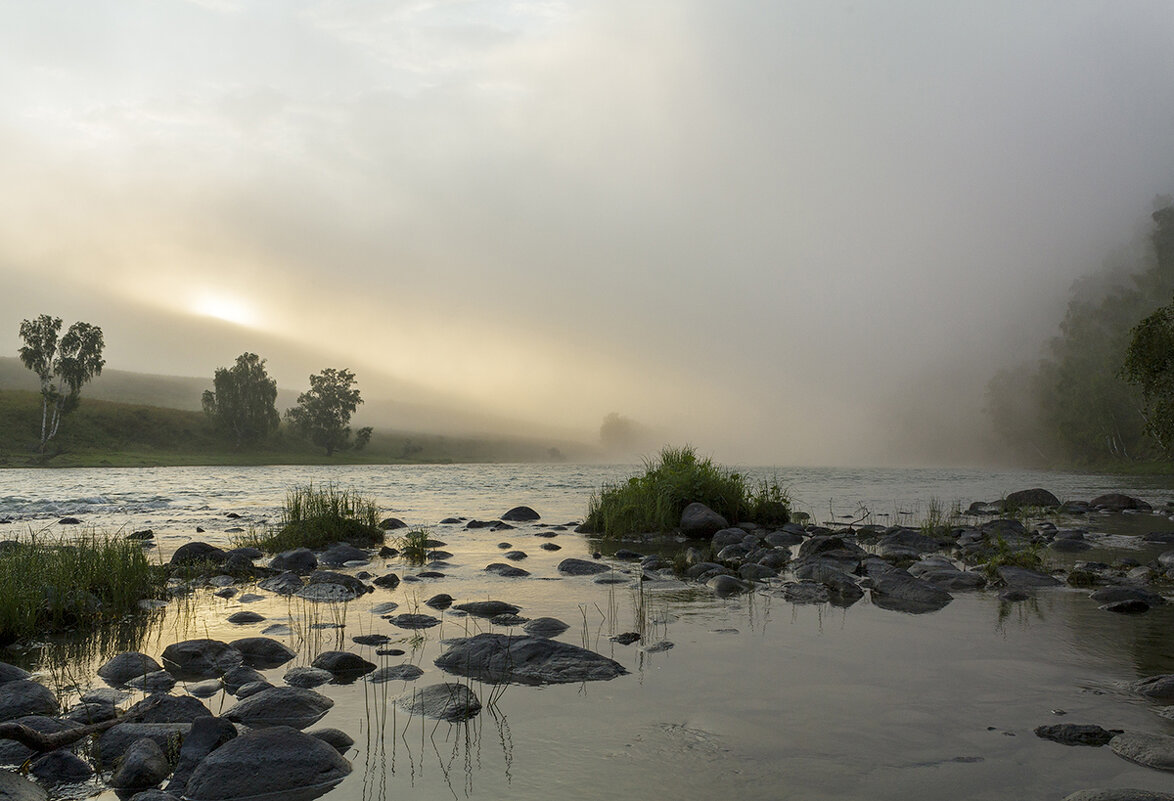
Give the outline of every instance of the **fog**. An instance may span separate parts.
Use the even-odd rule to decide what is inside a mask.
[[[308,373],[329,365],[354,369],[369,404],[383,398],[437,411],[435,424],[596,438],[611,411],[726,460],[774,464],[946,464],[998,458],[981,412],[984,383],[1001,364],[1032,358],[1056,326],[1073,282],[1134,236],[1155,195],[1174,189],[1174,6],[1164,2],[969,3],[712,2],[708,0],[603,2],[95,0],[83,4],[49,1],[0,7],[0,354],[15,355],[19,320],[46,312],[103,326],[109,368],[205,376],[247,349],[263,355],[282,388],[304,389]]]

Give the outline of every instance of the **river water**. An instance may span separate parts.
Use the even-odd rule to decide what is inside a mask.
[[[555,565],[566,556],[587,557],[601,545],[565,529],[550,539],[533,535],[582,518],[591,490],[634,472],[632,466],[459,465],[453,466],[201,468],[0,471],[0,537],[31,531],[71,532],[54,521],[69,514],[102,531],[155,530],[161,555],[194,538],[228,543],[231,529],[274,519],[287,487],[311,482],[358,490],[410,524],[428,524],[453,555],[441,578],[403,584],[344,605],[312,604],[271,595],[249,605],[202,590],[135,631],[132,644],[157,658],[166,644],[192,636],[233,640],[285,623],[300,666],[330,647],[354,650],[380,665],[410,661],[426,671],[415,683],[328,685],[318,689],[336,702],[320,725],[339,727],[354,736],[353,773],[325,797],[337,801],[402,798],[426,799],[734,798],[749,799],[1056,799],[1086,787],[1135,787],[1174,792],[1174,778],[1121,760],[1105,748],[1065,747],[1033,736],[1035,726],[1064,722],[1174,734],[1156,705],[1122,692],[1121,683],[1174,669],[1174,611],[1167,605],[1133,617],[1101,612],[1084,591],[1058,587],[1022,604],[1002,604],[994,592],[960,593],[938,613],[915,615],[883,610],[863,600],[850,607],[795,606],[766,591],[721,601],[703,588],[674,581],[599,585],[589,577],[560,577]],[[561,639],[596,650],[621,662],[630,674],[606,682],[542,687],[471,685],[487,708],[469,724],[455,725],[409,717],[388,701],[414,687],[452,679],[433,665],[444,639],[491,628],[484,622],[431,611],[422,601],[442,591],[460,600],[500,599],[517,604],[526,617],[553,616],[571,625]],[[779,478],[799,508],[820,521],[870,515],[879,522],[915,517],[931,504],[993,500],[1018,489],[1042,485],[1064,499],[1087,499],[1106,491],[1127,491],[1159,506],[1174,498],[1169,482],[1066,474],[964,470],[785,469],[747,471]],[[94,664],[62,668],[51,647],[12,656],[67,693],[90,684]],[[492,519],[517,503],[533,506],[544,520],[509,531],[470,530],[437,522],[452,515]],[[369,612],[372,605],[388,601],[443,617],[441,625],[416,637]],[[484,565],[501,560],[501,542],[527,552],[530,577],[507,579],[483,573]],[[1158,514],[1083,521],[1092,532],[1131,522],[1134,530],[1172,530],[1174,523]],[[639,629],[674,646],[657,653],[609,641],[611,634]],[[388,634],[405,655],[381,657],[350,639],[368,633]],[[1115,537],[1112,552],[1095,550],[1083,556],[1151,558],[1158,552]],[[262,623],[234,627],[224,619],[246,607],[267,617]],[[129,643],[103,641],[86,653],[95,664]],[[396,560],[378,560],[370,571],[413,572]],[[235,699],[219,695],[206,701],[214,712],[225,710]],[[265,674],[278,685],[287,666]],[[543,541],[560,545],[558,553],[539,549]]]

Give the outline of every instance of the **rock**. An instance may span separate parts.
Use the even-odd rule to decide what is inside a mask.
[[[280,642],[270,638],[258,636],[238,639],[231,642],[230,646],[239,652],[242,658],[242,664],[262,670],[278,667],[291,661],[297,655],[294,651]]]
[[[211,697],[215,695],[221,691],[223,687],[219,681],[213,680],[208,680],[187,687],[188,694],[201,699]]]
[[[264,679],[247,683],[239,687],[233,694],[237,698],[242,700],[263,691],[275,687],[271,683]]]
[[[357,596],[372,591],[370,587],[354,576],[333,571],[315,570],[308,578],[308,585],[328,584],[341,585],[350,590]]]
[[[998,574],[1008,587],[1029,588],[1060,586],[1061,582],[1055,577],[1020,567],[1005,565],[997,568]]]
[[[171,770],[163,751],[155,741],[147,737],[136,741],[128,747],[110,779],[110,785],[119,789],[144,789],[156,786],[165,779]]]
[[[500,517],[501,520],[515,522],[528,522],[540,519],[540,515],[534,510],[527,506],[518,506],[509,510]]]
[[[730,575],[718,575],[709,579],[706,584],[715,594],[718,598],[725,598],[734,596],[745,592],[750,589],[749,585]]]
[[[162,666],[151,657],[139,652],[124,652],[115,656],[102,665],[97,672],[98,676],[111,685],[117,687],[136,677],[162,670]]]
[[[1120,614],[1138,614],[1150,611],[1150,605],[1140,599],[1129,599],[1105,604],[1098,607],[1100,610]]]
[[[264,621],[266,618],[258,613],[247,610],[242,610],[231,615],[227,618],[227,622],[237,625],[242,625],[260,622]]]
[[[1067,745],[1102,746],[1108,743],[1119,731],[1110,731],[1095,725],[1067,724],[1038,726],[1034,731],[1037,737],[1050,740]]]
[[[6,663],[0,662],[0,684],[14,681],[27,680],[32,678],[30,673],[16,666]],[[151,672],[149,669],[142,672]]]
[[[26,680],[10,681],[0,685],[0,722],[31,715],[55,715],[59,710],[58,700],[51,691],[36,681],[30,679]]]
[[[34,758],[29,768],[29,772],[44,784],[55,785],[85,781],[93,775],[93,769],[88,763],[69,750],[60,749],[46,753]],[[0,787],[0,799],[6,799],[2,789]]]
[[[130,797],[129,801],[182,801],[178,797],[158,789],[148,789],[137,793]]]
[[[333,705],[333,700],[312,690],[298,687],[274,687],[262,691],[240,701],[224,713],[224,718],[254,728],[273,726],[292,727],[296,729],[302,729],[320,720]]]
[[[209,563],[218,565],[224,563],[228,555],[221,549],[207,543],[197,541],[185,544],[174,552],[170,561],[170,565],[187,565]]]
[[[1033,597],[1030,592],[1022,588],[1016,587],[1012,587],[1001,592],[998,597],[1001,602],[1019,602],[1028,600]]]
[[[1079,539],[1074,539],[1064,538],[1055,540],[1048,546],[1052,550],[1063,553],[1075,553],[1082,552],[1092,549],[1092,544]]]
[[[304,575],[311,573],[317,568],[318,562],[317,557],[307,548],[299,548],[280,553],[272,559],[269,566],[274,569]]]
[[[449,595],[444,593],[440,593],[431,597],[425,601],[425,605],[438,610],[444,610],[450,608],[453,602],[453,598]]]
[[[350,562],[369,562],[369,556],[367,552],[353,546],[345,544],[341,544],[332,547],[320,554],[318,558],[319,563],[330,566],[341,566]]]
[[[531,576],[530,572],[522,568],[516,566],[503,563],[491,563],[484,568],[485,572],[497,575],[503,577],[522,577]]]
[[[562,621],[551,617],[540,617],[526,622],[522,627],[524,631],[533,636],[550,638],[555,637],[569,629],[569,625]]]
[[[1089,597],[1094,601],[1105,604],[1131,600],[1139,600],[1151,607],[1166,604],[1165,598],[1158,594],[1140,587],[1122,586],[1110,586],[1101,588],[1091,593]]]
[[[415,689],[397,699],[397,704],[408,713],[446,721],[452,723],[468,720],[477,715],[481,709],[481,704],[474,693],[465,684],[453,683],[442,683],[429,686],[419,690]]]
[[[397,602],[387,601],[375,605],[370,608],[370,613],[376,615],[387,615],[399,608],[399,604]]]
[[[636,632],[627,632],[614,635],[609,638],[612,641],[625,646],[641,640],[641,635]]]
[[[150,694],[155,693],[167,693],[176,685],[176,678],[163,669],[142,676],[136,677],[128,681],[124,686]]]
[[[305,586],[295,592],[294,595],[305,600],[317,602],[344,603],[353,600],[361,594],[341,584],[325,583],[319,583]]]
[[[146,737],[155,741],[165,753],[177,751],[181,740],[190,730],[192,723],[145,723],[134,722],[118,724],[102,733],[98,740],[97,755],[101,764],[108,768],[116,763],[133,743]]]
[[[1151,505],[1137,498],[1119,493],[1108,493],[1092,499],[1088,504],[1092,507],[1117,512],[1128,510],[1147,511],[1152,511]]]
[[[265,681],[265,677],[253,668],[242,665],[225,673],[221,680],[225,689],[231,694],[236,694],[238,690],[248,684]]]
[[[351,681],[374,670],[376,666],[356,654],[350,652],[334,650],[320,653],[312,662],[312,667],[322,669],[331,673],[335,679],[347,680]]]
[[[176,696],[164,694],[156,694],[147,697],[130,707],[125,714],[133,715],[135,723],[190,723],[198,718],[212,715],[205,705],[197,698],[190,696]]]
[[[324,727],[307,732],[308,735],[321,740],[335,749],[338,753],[343,754],[351,748],[354,744],[354,740],[347,734],[339,729],[335,728]]]
[[[895,569],[888,573],[872,578],[870,593],[873,604],[881,608],[918,614],[936,611],[948,604],[953,598],[948,592],[928,582],[914,577],[906,571]]]
[[[413,614],[410,613],[387,617],[387,619],[391,624],[397,627],[412,630],[418,630],[431,628],[439,625],[441,621],[437,618],[426,614]]]
[[[1003,506],[1005,510],[1011,511],[1022,508],[1053,508],[1061,506],[1058,498],[1046,489],[1034,488],[1010,493],[1005,497]]]
[[[505,602],[494,600],[461,603],[452,608],[479,617],[491,618],[501,614],[513,614],[520,611],[519,607]]]
[[[0,801],[46,801],[48,795],[43,788],[15,773],[8,771],[0,771]]]
[[[394,573],[389,573],[374,579],[373,584],[378,587],[386,589],[395,589],[400,583],[400,579],[398,575]]]
[[[183,741],[172,776],[167,785],[167,791],[181,797],[186,789],[186,785],[196,768],[213,751],[236,737],[237,733],[236,727],[228,719],[216,717],[208,717],[195,720],[190,731]]]
[[[782,590],[783,597],[788,601],[795,604],[822,604],[830,601],[830,593],[827,587],[814,581],[808,580],[802,580],[798,582],[788,582],[783,585]]]
[[[503,554],[503,557],[511,561],[520,561],[529,557],[524,551],[516,550],[510,550]]]
[[[593,575],[608,572],[612,569],[610,565],[603,563],[574,558],[567,558],[560,562],[557,567],[558,572],[565,575],[578,576]]]
[[[298,790],[320,790],[324,793],[351,772],[350,764],[331,746],[319,739],[285,726],[275,726],[244,734],[216,749],[196,768],[187,784],[185,797],[191,801],[229,801],[263,795],[276,796]],[[303,794],[296,797],[304,799],[310,796]]]
[[[635,551],[624,548],[620,548],[612,555],[616,559],[627,561],[638,561],[642,559],[644,555]],[[506,558],[511,558],[509,553],[505,554]]]
[[[397,518],[388,517],[378,523],[378,528],[385,531],[401,529],[407,527],[407,524],[403,521]]]
[[[352,642],[361,645],[374,646],[383,645],[390,642],[391,637],[381,634],[369,634],[352,637]]]
[[[175,643],[165,648],[162,658],[164,668],[177,678],[185,680],[199,680],[219,677],[225,672],[242,663],[243,655],[235,648],[220,641],[209,639],[193,639]]]
[[[58,524],[63,525],[77,525],[81,524],[81,520],[75,517],[68,516],[62,518],[58,520]]]
[[[1174,674],[1159,674],[1125,685],[1131,691],[1160,701],[1174,701]]]
[[[641,650],[646,653],[660,653],[671,649],[676,646],[672,641],[663,640],[644,647]]]
[[[703,504],[694,502],[687,505],[682,512],[679,524],[680,533],[690,539],[701,539],[710,538],[718,531],[729,527],[728,521],[722,516]]]
[[[42,715],[30,715],[17,718],[13,722],[17,723],[38,732],[48,734],[78,728],[80,724],[71,720],[62,720]],[[14,740],[0,740],[0,764],[11,765],[20,765],[38,752]]]
[[[1174,737],[1166,735],[1127,731],[1112,738],[1109,744],[1110,749],[1119,756],[1129,761],[1158,770],[1174,771]]]
[[[544,542],[539,547],[544,550],[552,552],[561,550],[561,546],[558,545],[552,542]]]
[[[628,673],[620,664],[597,653],[566,643],[538,637],[495,634],[489,633],[453,641],[447,651],[435,660],[435,664],[445,671],[492,683],[547,684],[609,679]]]
[[[292,668],[284,675],[283,680],[291,686],[299,688],[311,688],[325,684],[333,680],[333,674],[326,670],[319,668],[302,666]]]
[[[412,681],[423,675],[424,671],[418,666],[408,663],[383,667],[376,670],[366,678],[370,683],[383,683],[395,680]]]

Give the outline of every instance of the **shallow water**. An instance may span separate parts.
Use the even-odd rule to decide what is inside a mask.
[[[353,772],[327,799],[454,798],[710,797],[727,794],[746,799],[1060,798],[1081,787],[1124,786],[1174,791],[1171,777],[1122,761],[1106,748],[1067,747],[1034,737],[1035,726],[1069,721],[1174,734],[1174,725],[1155,714],[1156,705],[1121,692],[1119,683],[1174,669],[1174,608],[1162,607],[1136,617],[1102,613],[1082,590],[1042,590],[1034,601],[1005,606],[990,592],[960,593],[939,612],[919,616],[883,610],[863,600],[851,607],[795,606],[766,591],[737,599],[717,600],[707,590],[673,581],[601,586],[588,577],[559,577],[555,565],[567,556],[588,557],[595,545],[569,530],[552,538],[563,550],[543,552],[536,525],[498,532],[435,525],[435,534],[454,555],[444,577],[377,590],[350,604],[314,604],[272,596],[250,604],[216,598],[207,589],[168,608],[131,642],[100,642],[84,653],[54,648],[12,658],[42,668],[47,684],[88,684],[98,662],[132,644],[157,657],[168,643],[193,636],[233,640],[285,622],[293,631],[282,639],[299,653],[294,663],[265,673],[275,685],[290,666],[307,664],[322,650],[346,647],[381,665],[410,661],[426,671],[418,681],[319,687],[337,703],[319,724],[351,733]],[[286,486],[328,481],[372,495],[393,514],[413,523],[431,523],[450,515],[490,518],[521,502],[537,508],[547,524],[581,519],[591,489],[630,470],[595,466],[454,466],[389,468],[190,468],[0,472],[0,516],[17,517],[12,529],[46,526],[65,513],[104,529],[155,529],[166,551],[192,538],[196,524],[209,529],[202,539],[228,541],[229,510],[254,524],[275,514]],[[441,639],[492,629],[487,622],[423,608],[423,600],[441,591],[460,601],[493,598],[518,604],[524,617],[557,616],[572,627],[559,638],[618,659],[631,673],[609,682],[540,687],[471,685],[487,708],[469,724],[453,725],[409,717],[387,701],[413,688],[453,679],[431,664],[443,650]],[[937,500],[991,500],[1020,487],[1045,486],[1063,498],[1087,498],[1108,490],[1130,490],[1156,505],[1174,496],[1168,488],[1118,479],[1030,473],[800,470],[779,473],[799,505],[822,519],[859,510],[896,515]],[[368,612],[384,600],[443,617],[443,625],[415,636]],[[528,578],[505,579],[482,573],[484,565],[501,560],[501,541],[527,552]],[[668,639],[675,647],[655,654],[609,642],[611,633],[644,629],[647,643]],[[1087,520],[1094,530],[1129,522],[1138,530],[1174,529],[1161,515]],[[405,656],[381,657],[350,638],[372,632],[390,635]],[[234,627],[224,619],[245,608],[267,616],[262,623]],[[370,572],[414,573],[397,560],[379,560]],[[1113,542],[1143,561],[1157,552],[1123,539]],[[206,701],[218,713],[234,702],[220,694]]]

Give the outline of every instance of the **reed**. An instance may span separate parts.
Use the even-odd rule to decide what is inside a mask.
[[[279,524],[271,529],[250,531],[233,539],[237,545],[257,547],[267,552],[274,553],[299,548],[322,549],[339,542],[346,542],[358,547],[373,547],[384,543],[384,532],[378,528],[380,510],[377,504],[354,491],[340,489],[332,484],[317,486],[308,484],[293,487],[287,491]]]

